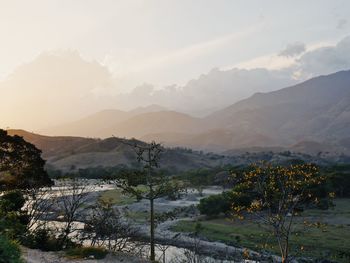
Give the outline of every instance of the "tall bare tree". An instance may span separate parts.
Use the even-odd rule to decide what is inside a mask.
[[[144,199],[149,200],[150,208],[150,260],[155,262],[155,212],[154,203],[155,199],[178,193],[182,188],[181,184],[178,182],[161,173],[158,168],[161,155],[164,149],[160,144],[153,141],[149,144],[141,143],[132,143],[134,144],[127,143],[136,153],[138,161],[143,164],[143,170],[131,173],[126,173],[120,176],[117,180],[117,186],[124,190],[125,192],[134,196],[139,200]]]

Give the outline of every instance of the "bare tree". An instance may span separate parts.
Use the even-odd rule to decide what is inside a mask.
[[[60,229],[61,233],[60,238],[63,246],[67,244],[70,235],[80,229],[76,225],[76,221],[81,221],[81,214],[84,209],[84,204],[87,200],[89,190],[89,186],[81,180],[79,181],[76,179],[65,179],[62,183],[58,190],[58,195],[56,198],[56,204],[60,215],[58,219],[62,219],[63,225]]]
[[[29,221],[26,228],[30,231],[34,231],[45,226],[50,214],[50,212],[53,206],[53,197],[52,188],[48,187],[43,188],[35,188],[29,189],[25,191],[26,201],[25,205],[23,206],[22,210],[26,211]]]
[[[143,164],[143,170],[135,173],[127,173],[121,176],[117,180],[117,186],[124,190],[125,192],[134,196],[139,200],[144,199],[149,200],[150,204],[150,260],[155,261],[155,223],[154,200],[158,198],[174,194],[182,189],[181,185],[176,181],[158,171],[160,158],[163,149],[161,145],[155,142],[151,142],[150,144],[138,144],[136,143],[132,144],[126,143],[136,152],[138,161]]]
[[[129,221],[124,218],[118,208],[113,207],[111,203],[100,200],[92,209],[91,213],[86,219],[84,228],[83,233],[85,234],[85,238],[89,239],[91,243],[91,246],[106,246],[109,250],[114,251],[130,251],[132,247],[131,239],[137,234],[137,229],[131,225]]]

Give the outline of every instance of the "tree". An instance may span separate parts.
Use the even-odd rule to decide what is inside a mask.
[[[27,189],[50,185],[52,185],[52,182],[49,178],[44,168],[45,162],[41,157],[41,151],[32,144],[26,141],[21,137],[16,135],[12,136],[8,135],[7,131],[0,129],[0,191],[6,191],[14,189]]]
[[[289,258],[290,237],[293,224],[295,218],[306,206],[317,205],[321,197],[316,189],[320,184],[324,182],[325,178],[319,174],[319,170],[315,165],[309,164],[298,164],[285,167],[263,163],[259,165],[252,165],[251,170],[241,175],[235,174],[236,185],[233,190],[233,194],[237,197],[250,195],[250,199],[244,198],[245,202],[234,201],[232,205],[233,214],[243,220],[246,213],[251,213],[270,228],[277,241],[282,258],[282,262],[288,262]],[[240,200],[238,198],[233,200]]]
[[[96,205],[92,208],[92,212],[87,216],[83,232],[88,240],[90,240],[92,246],[107,246],[108,250],[113,251],[129,251],[133,249],[131,239],[136,235],[137,229],[132,226],[122,215],[118,208],[113,207],[112,203],[99,200]]]
[[[155,262],[155,223],[154,200],[158,198],[173,195],[182,189],[181,185],[176,181],[161,173],[157,168],[159,168],[159,164],[160,156],[163,150],[160,144],[153,142],[149,144],[139,144],[135,142],[134,144],[127,144],[132,147],[136,153],[138,161],[143,164],[143,169],[140,171],[122,173],[117,180],[117,186],[121,188],[124,192],[135,196],[138,200],[145,199],[149,200],[150,204],[150,260]]]
[[[81,215],[84,208],[83,206],[87,199],[90,189],[87,184],[82,181],[79,182],[77,179],[68,179],[64,180],[59,188],[59,195],[56,200],[61,219],[64,223],[61,229],[61,233],[59,237],[62,247],[67,247],[70,243],[70,235],[77,231],[76,221],[79,221]]]
[[[26,227],[29,221],[26,211],[21,210],[25,202],[25,199],[21,191],[9,191],[0,197],[0,233],[3,234],[12,239],[21,237],[26,230]]]
[[[221,213],[225,213],[229,211],[231,207],[231,203],[232,199],[229,192],[223,192],[225,193],[214,195],[212,195],[205,198],[201,199],[199,205],[198,203],[198,208],[201,214],[204,214],[208,216],[216,216],[220,214]]]

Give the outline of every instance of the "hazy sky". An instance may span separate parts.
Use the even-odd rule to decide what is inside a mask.
[[[200,115],[231,104],[256,92],[265,92],[281,88],[310,77],[350,68],[350,0],[173,0],[33,0],[29,1],[0,0],[0,127],[6,127],[36,129],[79,118],[106,108],[128,109],[155,103],[176,110]]]
[[[229,68],[239,66],[248,68],[259,67],[277,68],[286,66],[293,62],[293,58],[286,56],[276,56],[284,49],[297,44],[302,48],[310,49],[328,44],[334,44],[350,33],[350,0],[292,0],[288,1],[254,0],[168,0],[39,0],[23,1],[11,0],[0,0],[0,31],[1,37],[0,62],[0,78],[4,79],[10,73],[20,64],[31,61],[43,51],[61,49],[69,49],[78,50],[83,57],[89,60],[95,60],[107,66],[118,80],[118,90],[125,91],[143,83],[151,83],[159,87],[171,84],[184,84],[189,80],[216,67],[221,68]]]

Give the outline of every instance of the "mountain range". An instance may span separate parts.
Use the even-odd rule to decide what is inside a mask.
[[[137,109],[129,112],[117,110],[105,110],[89,116],[83,119],[41,131],[41,133],[53,135],[69,135],[105,138],[113,135],[118,137],[135,138],[147,141],[154,140],[162,142],[169,146],[182,146],[211,151],[220,151],[253,147],[284,147],[295,148],[306,151],[327,151],[348,153],[350,149],[350,71],[341,71],[329,75],[316,77],[296,85],[270,92],[262,93],[257,93],[246,99],[242,100],[202,118],[193,117],[187,114],[171,111],[156,105]]]
[[[130,140],[114,137],[103,139],[66,136],[46,136],[33,133],[22,130],[16,130],[12,129],[7,131],[9,135],[17,135],[22,137],[27,141],[33,144],[42,151],[42,157],[47,161],[47,165],[48,170],[58,170],[75,172],[79,169],[102,167],[114,167],[118,166],[129,167],[138,167],[137,156],[134,150],[130,145],[136,144],[143,145],[144,142],[134,139]],[[183,148],[170,148],[164,147],[161,154],[160,165],[161,168],[167,170],[172,174],[192,169],[209,168],[226,165],[234,162],[234,158],[230,156],[219,155],[212,153],[205,153]]]

